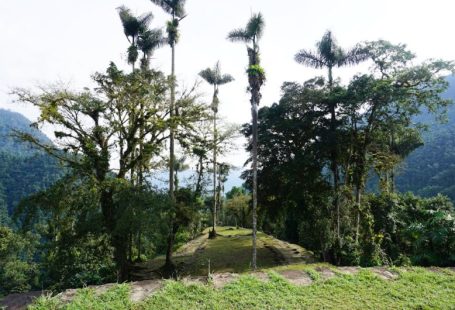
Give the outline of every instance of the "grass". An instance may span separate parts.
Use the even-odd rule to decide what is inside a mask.
[[[140,310],[159,309],[455,309],[455,273],[451,272],[438,273],[419,268],[413,268],[405,272],[401,272],[397,280],[390,281],[382,280],[367,269],[362,269],[355,275],[342,275],[326,280],[319,280],[308,286],[293,286],[272,270],[269,271],[270,281],[264,282],[250,275],[242,275],[237,281],[233,282],[218,290],[209,285],[186,285],[182,282],[168,281],[163,289],[142,303],[132,304],[127,301],[128,285],[122,285],[116,286],[103,295],[97,297],[90,289],[80,290],[75,300],[66,306],[58,305],[52,298],[42,298],[30,309],[136,309]]]
[[[210,266],[211,272],[228,272],[243,273],[251,270],[251,260],[252,248],[251,229],[228,227],[217,227],[217,238],[213,239],[208,239],[208,234],[209,228],[205,230],[200,238],[207,241],[204,245],[202,251],[195,252],[197,247],[191,246],[189,250],[177,251],[173,261],[178,265],[184,265],[181,275],[204,276],[208,275],[208,264],[210,259]],[[275,239],[261,232],[258,232],[257,253],[258,268],[270,268],[278,265],[276,256],[268,249],[264,245],[273,243]],[[164,264],[164,256],[159,256],[153,260],[142,264],[143,267],[148,270],[156,270]]]
[[[196,255],[195,261],[189,268],[188,273],[192,275],[207,275],[208,269],[208,262],[210,262],[212,272],[228,272],[243,273],[251,270],[251,255],[252,251],[251,230],[247,229],[231,229],[227,227],[220,227],[217,231],[218,235],[216,239],[209,240],[204,250],[200,253]],[[258,247],[257,251],[258,261],[258,268],[267,268],[277,265],[272,254],[269,250],[262,246],[262,239],[267,236],[262,233],[258,233]]]

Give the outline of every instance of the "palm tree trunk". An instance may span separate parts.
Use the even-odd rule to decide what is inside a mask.
[[[214,141],[213,152],[213,200],[212,221],[213,219],[212,226],[212,231],[210,235],[211,239],[216,237],[216,228],[217,208],[217,192],[216,188],[217,170],[216,166],[217,160],[217,149],[216,142],[217,138],[216,123],[216,119],[217,115],[214,111],[213,130]]]
[[[334,209],[336,213],[336,233],[340,249],[342,245],[340,228],[341,224],[340,214],[339,191],[339,180],[340,182],[338,167],[337,156],[337,148],[336,150],[337,141],[335,141],[336,135],[336,103],[330,103],[330,112],[331,116],[330,125],[331,142],[333,147],[331,152],[332,170],[333,179],[334,185]],[[333,71],[332,66],[328,66],[328,86],[331,91],[333,87]]]
[[[257,242],[256,238],[257,232],[257,151],[258,129],[258,118],[257,103],[253,99],[252,106],[252,156],[253,160],[252,164],[253,172],[252,197],[252,231],[253,237],[252,243],[253,247],[252,260],[252,267],[255,271],[257,267]]]
[[[173,122],[175,99],[175,45],[171,45],[172,52],[172,56],[171,79],[171,91],[170,114],[171,121],[170,134],[170,147],[169,170],[169,193],[171,201],[172,207],[173,209],[175,204],[174,185],[174,159],[174,126]],[[173,220],[171,220],[170,236],[168,237],[168,241],[166,255],[166,266],[173,266],[172,257],[172,249],[174,241],[174,235],[173,237],[174,229],[172,228],[173,224]]]

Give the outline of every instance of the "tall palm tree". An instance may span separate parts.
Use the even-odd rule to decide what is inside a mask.
[[[264,71],[260,66],[259,47],[258,43],[262,36],[265,24],[262,14],[258,13],[253,15],[248,22],[245,28],[235,29],[228,34],[228,40],[235,42],[242,42],[246,44],[249,61],[249,66],[247,71],[249,84],[249,90],[251,94],[251,100],[250,98],[252,117],[252,161],[253,179],[252,190],[253,238],[252,269],[256,270],[257,250],[256,244],[257,222],[257,139],[258,123],[257,125],[258,113],[258,107],[261,97],[260,89],[265,81],[265,75]]]
[[[135,16],[132,14],[130,9],[124,6],[117,7],[118,13],[123,26],[125,36],[130,44],[130,46],[128,49],[128,63],[132,65],[134,71],[136,61],[137,61],[139,53],[138,50],[138,40],[140,35],[148,31],[148,27],[153,17],[152,13],[146,13],[140,16]]]
[[[367,51],[358,45],[349,50],[342,49],[338,44],[331,31],[326,31],[321,40],[316,43],[316,51],[302,50],[295,55],[295,60],[299,63],[310,67],[319,69],[323,68],[327,68],[328,72],[328,83],[329,89],[333,89],[333,68],[357,64],[368,59],[369,55]],[[336,136],[337,121],[336,116],[337,102],[330,102],[328,106],[330,114],[330,121],[331,145],[333,146],[331,152],[331,168],[333,176],[334,190],[334,208],[336,211],[337,222],[336,223],[337,237],[340,248],[342,244],[340,232],[340,214],[339,191],[340,175],[338,165],[338,154]]]
[[[180,22],[186,15],[184,7],[186,0],[151,0],[152,3],[162,8],[167,13],[171,15],[171,20],[167,22],[167,26],[166,30],[168,35],[167,40],[172,50],[171,59],[171,91],[170,114],[171,122],[174,116],[175,102],[175,86],[176,82],[175,71],[175,45],[177,44],[179,37],[178,27]],[[169,194],[173,202],[175,202],[174,188],[174,184],[173,180],[174,176],[174,163],[175,159],[174,150],[174,139],[175,137],[173,125],[170,126],[170,145],[169,149],[170,153],[169,162]],[[166,260],[165,267],[169,269],[173,268],[174,265],[172,261],[172,246],[174,236],[171,228],[171,232],[168,238],[168,242],[166,254]],[[171,227],[173,226],[171,222]]]
[[[217,202],[217,192],[216,188],[217,170],[217,136],[217,129],[216,125],[218,108],[219,102],[218,96],[219,90],[219,86],[226,84],[234,80],[232,76],[228,74],[222,74],[221,71],[219,62],[217,62],[214,68],[207,68],[198,74],[208,83],[213,86],[214,90],[211,108],[213,112],[213,198],[212,221],[212,230],[209,235],[210,238],[215,238],[216,236]]]

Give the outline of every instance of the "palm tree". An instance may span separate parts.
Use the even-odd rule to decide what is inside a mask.
[[[252,266],[254,271],[256,268],[256,260],[257,254],[256,243],[257,221],[257,163],[257,135],[258,127],[257,122],[258,114],[257,107],[260,103],[261,95],[260,91],[261,87],[265,81],[265,75],[264,70],[260,67],[259,48],[258,43],[262,36],[265,24],[262,14],[258,13],[253,15],[248,22],[245,28],[242,28],[234,30],[228,34],[228,40],[235,42],[244,42],[247,46],[247,51],[249,59],[249,66],[247,71],[249,83],[249,90],[251,94],[251,100],[250,98],[252,117],[252,161],[253,179],[252,190],[253,238],[252,243],[253,243]]]
[[[368,59],[369,55],[366,50],[358,45],[350,50],[345,50],[338,46],[336,39],[333,36],[331,31],[327,31],[319,42],[316,43],[316,51],[300,50],[295,56],[295,60],[299,63],[311,67],[319,69],[323,68],[327,68],[328,72],[328,83],[329,89],[333,89],[333,68],[357,64]],[[333,177],[335,197],[334,202],[334,209],[336,210],[337,224],[336,222],[337,237],[340,248],[342,245],[340,231],[340,214],[339,189],[340,175],[338,165],[338,156],[336,136],[336,129],[337,123],[336,116],[337,102],[330,102],[328,107],[331,116],[330,121],[331,145],[333,146],[331,152],[331,168]]]
[[[171,67],[171,87],[170,118],[172,122],[174,116],[175,96],[175,86],[176,82],[175,73],[175,45],[177,44],[179,37],[178,27],[180,22],[186,15],[184,7],[186,0],[151,0],[151,2],[160,7],[167,13],[171,15],[171,20],[167,22],[167,26],[166,30],[168,35],[167,39],[172,51],[171,58],[172,62]],[[174,186],[173,177],[174,179],[174,163],[175,159],[174,152],[174,129],[172,124],[170,130],[170,142],[169,173],[169,194],[173,203],[175,203]],[[171,232],[168,238],[168,243],[167,247],[165,268],[169,270],[173,269],[174,265],[172,261],[172,247],[174,235],[171,228]],[[171,227],[173,226],[171,222]]]
[[[218,96],[219,90],[219,86],[230,82],[234,80],[232,76],[228,74],[221,74],[220,65],[218,61],[214,67],[215,68],[207,68],[198,74],[208,83],[213,86],[214,90],[211,108],[213,112],[213,179],[213,198],[212,221],[212,230],[209,234],[210,239],[216,237],[217,200],[216,179],[217,171],[216,167],[217,161],[217,129],[216,125],[218,108],[219,102]]]
[[[143,54],[141,61],[141,69],[144,70],[148,69],[149,63],[149,59],[153,52],[163,44],[163,38],[161,29],[149,29],[149,25],[153,17],[152,13],[146,13],[140,16],[135,16],[131,13],[130,9],[122,5],[121,7],[117,8],[123,27],[125,36],[130,44],[127,54],[127,62],[132,65],[133,72],[135,69],[135,63],[137,62],[139,55],[139,49]],[[142,185],[143,181],[143,163],[141,163],[138,168],[137,175],[137,183]],[[143,107],[142,102],[139,108],[140,118],[143,119]],[[139,145],[139,154],[142,154],[143,150],[142,139]],[[131,177],[132,183],[135,178],[134,167],[131,170]],[[141,126],[139,136],[143,137],[143,126]],[[134,113],[129,117],[134,118]],[[133,157],[136,152],[134,151],[132,155]]]
[[[125,36],[130,44],[130,46],[128,49],[128,63],[132,65],[134,71],[136,60],[137,62],[138,57],[138,40],[140,35],[148,31],[148,27],[153,17],[152,13],[146,13],[140,16],[135,16],[132,14],[130,9],[124,6],[121,6],[117,8],[123,27]]]
[[[148,29],[139,34],[137,43],[138,49],[142,52],[141,65],[140,63],[141,69],[145,70],[149,68],[150,63],[150,59],[156,49],[160,48],[165,42],[163,36],[162,29],[152,29],[150,30]]]

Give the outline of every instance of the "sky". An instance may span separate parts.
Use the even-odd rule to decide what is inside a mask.
[[[186,8],[188,15],[181,23],[181,38],[176,50],[176,71],[179,85],[192,85],[198,78],[198,72],[220,60],[223,71],[234,76],[235,81],[222,87],[220,91],[220,114],[226,121],[241,124],[250,121],[249,96],[246,91],[247,81],[246,73],[247,57],[245,46],[240,43],[232,43],[225,39],[230,30],[244,26],[252,13],[261,12],[265,18],[266,28],[260,44],[262,64],[266,72],[267,81],[262,90],[263,95],[261,105],[269,105],[280,100],[280,85],[285,81],[303,82],[316,75],[322,75],[326,72],[303,67],[294,61],[294,56],[301,48],[312,49],[327,29],[331,30],[341,46],[348,48],[361,41],[383,39],[396,43],[406,43],[411,51],[415,52],[420,60],[430,58],[455,59],[455,41],[453,37],[455,1],[449,0],[317,0],[187,0]],[[14,87],[30,88],[59,82],[69,85],[75,89],[93,85],[90,76],[97,71],[104,71],[111,60],[127,71],[126,50],[128,46],[116,9],[122,5],[129,7],[136,15],[151,11],[155,17],[150,27],[163,27],[168,16],[147,0],[0,0],[0,107],[19,112],[33,121],[38,115],[38,111],[29,106],[14,102],[14,98],[9,94]],[[156,52],[151,65],[165,72],[170,73],[170,47],[164,47]],[[240,140],[239,148],[228,156],[229,162],[240,167],[247,157]],[[334,74],[346,82],[354,73],[364,70],[364,66],[336,70]],[[207,102],[211,100],[211,88],[201,83],[200,91]]]

